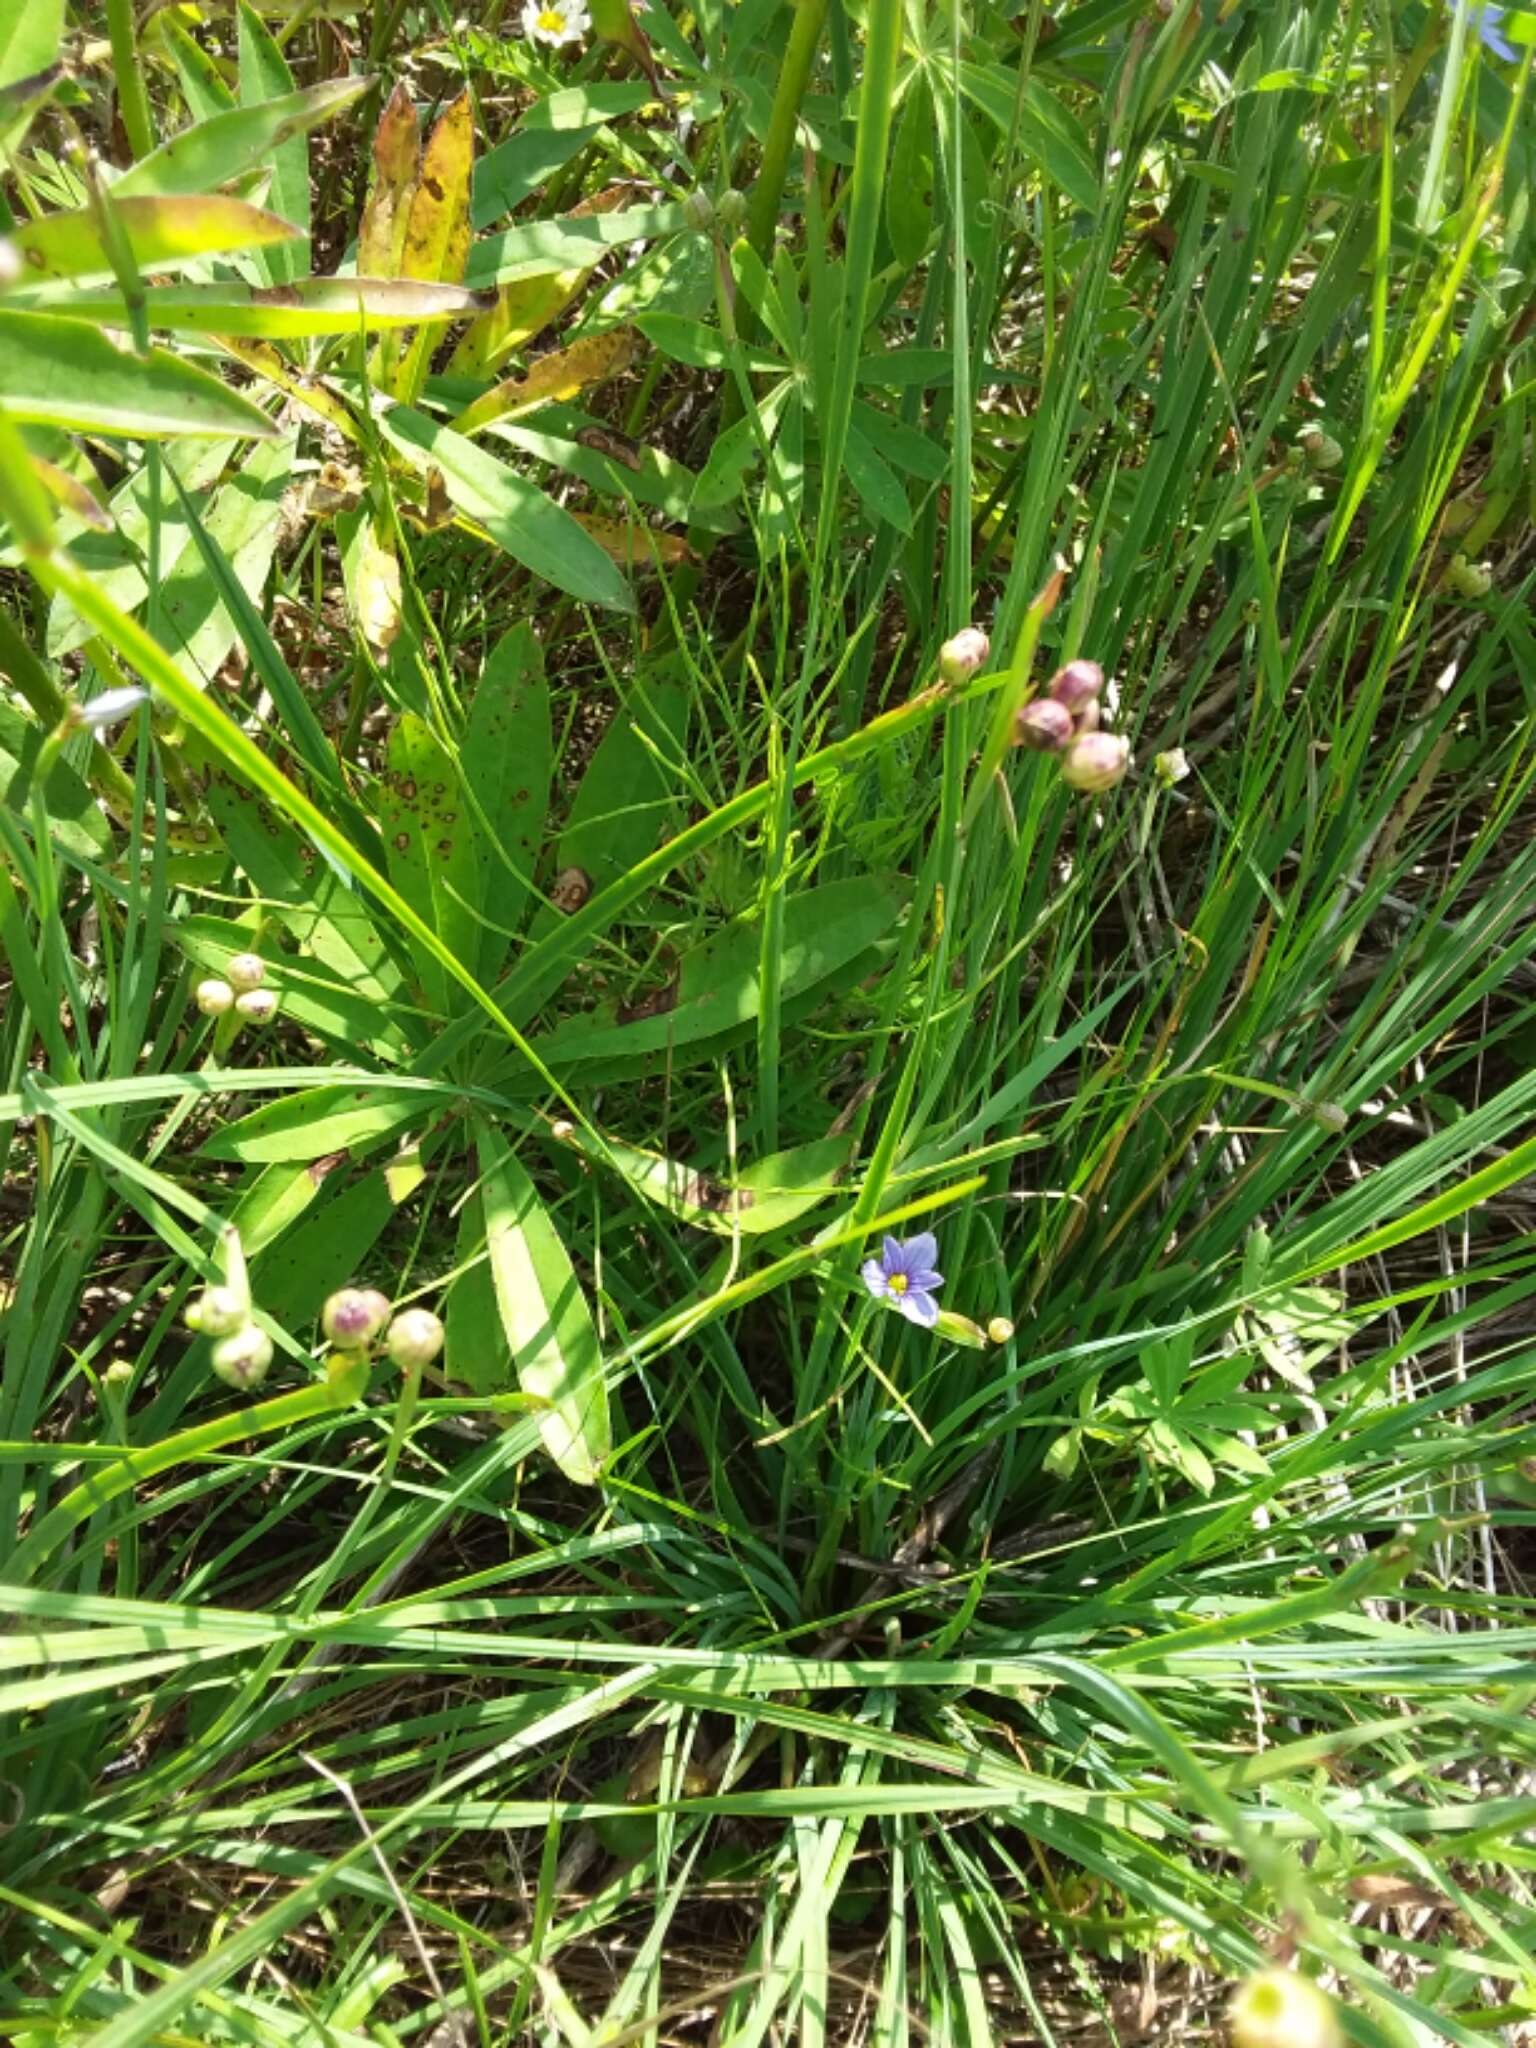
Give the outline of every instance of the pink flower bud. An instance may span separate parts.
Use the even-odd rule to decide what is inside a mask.
[[[224,1285],[215,1285],[208,1288],[187,1307],[183,1318],[189,1328],[209,1337],[225,1336],[242,1328],[249,1318],[249,1304],[237,1289]]]
[[[208,978],[198,983],[194,992],[195,1003],[201,1013],[208,1016],[221,1016],[229,1011],[235,1000],[235,991],[228,982],[217,978]]]
[[[1048,695],[1075,715],[1099,697],[1104,685],[1104,672],[1099,663],[1090,660],[1076,659],[1063,666],[1052,678],[1048,688]]]
[[[1074,738],[1074,725],[1071,713],[1064,705],[1052,698],[1037,698],[1023,706],[1016,715],[1014,731],[1015,743],[1040,751],[1059,752]]]
[[[1125,778],[1130,762],[1130,744],[1122,735],[1094,732],[1078,736],[1062,756],[1061,771],[1063,778],[1072,788],[1085,793],[1099,793],[1113,788]]]
[[[418,1370],[433,1360],[442,1349],[445,1337],[443,1324],[435,1314],[423,1308],[409,1308],[398,1314],[390,1325],[386,1339],[386,1350],[391,1361],[402,1370]]]
[[[939,660],[940,676],[946,684],[955,685],[965,682],[982,668],[990,653],[990,642],[987,634],[977,627],[969,625],[941,646]]]
[[[252,1322],[222,1338],[213,1346],[210,1363],[215,1376],[237,1390],[247,1390],[258,1386],[265,1377],[273,1358],[273,1346],[269,1337]]]
[[[321,1325],[326,1337],[338,1350],[362,1349],[371,1344],[389,1318],[391,1303],[379,1290],[346,1288],[330,1295],[322,1310]]]
[[[229,982],[237,992],[246,992],[260,987],[266,979],[266,963],[255,953],[247,952],[232,956],[226,967],[226,975]]]

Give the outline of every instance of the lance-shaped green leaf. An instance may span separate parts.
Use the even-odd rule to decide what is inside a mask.
[[[279,431],[258,406],[198,367],[157,348],[140,357],[120,350],[93,326],[53,314],[0,309],[0,407],[16,420],[108,434],[150,438],[178,435],[271,438]]]
[[[114,201],[116,217],[139,271],[165,272],[206,256],[253,249],[294,240],[298,231],[278,214],[222,194],[197,195],[129,197]],[[23,277],[40,281],[112,275],[112,264],[104,246],[98,220],[88,208],[51,214],[20,227],[11,238],[23,263]]]
[[[232,281],[151,287],[142,296],[149,326],[156,329],[177,329],[269,339],[286,339],[418,326],[427,327],[470,317],[486,309],[488,297],[456,287],[402,280],[316,277],[272,286],[253,287]],[[112,290],[94,289],[34,302],[38,309],[66,318],[127,327],[131,315],[122,295]]]
[[[309,148],[302,132],[293,132],[274,146],[269,159],[272,174],[270,196],[274,209],[297,228],[302,246],[258,256],[259,273],[272,283],[289,282],[310,270],[309,232],[311,217]],[[278,40],[246,0],[238,0],[239,93],[241,105],[253,109],[293,94],[295,82]]]
[[[611,1447],[611,1427],[600,1345],[590,1311],[564,1246],[525,1169],[497,1133],[482,1126],[478,1143],[487,1249],[502,1325],[521,1389],[544,1404],[538,1415],[546,1450],[560,1470],[576,1484],[594,1485]]]
[[[480,928],[475,915],[482,893],[477,843],[458,773],[425,721],[407,711],[395,725],[388,742],[388,763],[379,796],[379,819],[388,854],[390,878],[405,899],[459,959],[473,965],[479,948]],[[417,972],[430,1005],[441,1012],[446,1006],[450,987],[441,964],[418,951]]]
[[[153,193],[181,194],[205,191],[224,184],[263,163],[277,146],[328,119],[363,96],[373,81],[369,76],[323,82],[249,108],[240,108],[213,115],[176,135],[134,165],[113,187],[114,197]]]
[[[605,553],[565,510],[530,482],[467,439],[408,407],[396,406],[379,414],[379,427],[390,442],[418,471],[438,467],[455,508],[482,528],[507,553],[547,581],[580,600],[627,612],[634,610],[634,599],[624,578]]]

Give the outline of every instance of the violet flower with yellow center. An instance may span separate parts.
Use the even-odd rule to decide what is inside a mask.
[[[933,1233],[921,1233],[905,1241],[885,1236],[881,1258],[867,1260],[862,1267],[862,1278],[871,1295],[884,1300],[913,1323],[931,1329],[940,1317],[935,1292],[943,1283],[943,1275],[934,1268],[938,1247]]]

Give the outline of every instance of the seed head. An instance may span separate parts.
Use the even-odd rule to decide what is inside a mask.
[[[269,1337],[253,1323],[248,1323],[234,1332],[221,1338],[211,1349],[211,1367],[216,1376],[227,1384],[239,1390],[249,1390],[261,1384],[272,1362],[273,1346]]]
[[[1035,699],[1021,707],[1016,716],[1014,729],[1015,743],[1038,751],[1059,752],[1073,740],[1075,728],[1072,714],[1064,704],[1051,697]]]
[[[1229,2008],[1228,2018],[1234,2048],[1342,2048],[1343,2037],[1333,2002],[1314,1982],[1290,1968],[1274,1967],[1255,1973],[1238,1986]]]
[[[941,679],[951,687],[967,681],[981,669],[990,654],[990,642],[986,633],[973,625],[964,628],[941,647],[939,661]]]
[[[321,1325],[327,1339],[339,1350],[361,1349],[371,1344],[389,1318],[391,1304],[383,1293],[374,1289],[345,1288],[332,1294],[324,1305],[321,1316]]]
[[[277,1014],[279,1007],[279,998],[274,991],[264,988],[252,988],[235,997],[235,1009],[245,1020],[258,1026],[270,1023]]]
[[[1072,788],[1085,793],[1099,793],[1112,789],[1124,779],[1130,763],[1130,744],[1123,736],[1102,732],[1080,734],[1062,756],[1061,769],[1062,777]]]
[[[257,989],[266,981],[266,963],[255,953],[247,952],[235,955],[227,963],[226,971],[227,979],[236,991],[241,993]]]
[[[184,1313],[184,1321],[190,1329],[210,1337],[226,1336],[243,1328],[249,1317],[249,1303],[237,1289],[221,1284],[209,1287],[188,1306]]]
[[[205,1015],[215,1017],[226,1014],[232,1007],[236,999],[234,990],[227,981],[217,978],[207,978],[197,984],[193,995],[198,1010]]]
[[[402,1370],[416,1370],[430,1363],[442,1349],[445,1337],[444,1325],[433,1312],[420,1308],[409,1308],[398,1314],[390,1325],[386,1339],[386,1350],[391,1361]]]
[[[1075,716],[1099,698],[1104,686],[1104,673],[1100,664],[1091,660],[1075,659],[1058,670],[1048,686],[1048,696],[1064,706]]]

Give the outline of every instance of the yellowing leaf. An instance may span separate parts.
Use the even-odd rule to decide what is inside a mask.
[[[234,197],[213,195],[129,196],[115,201],[114,212],[140,271],[165,271],[200,257],[295,240],[300,230],[275,214]],[[88,208],[51,214],[17,228],[11,239],[24,264],[24,276],[37,281],[113,274],[97,220]]]
[[[401,580],[398,559],[370,517],[360,523],[350,584],[357,628],[375,654],[384,654],[399,634],[401,622]]]
[[[471,326],[451,359],[450,370],[457,375],[489,372],[552,323],[580,295],[596,264],[512,280],[500,289],[498,305]],[[571,210],[570,219],[589,218],[621,210],[632,196],[629,186],[615,185],[588,197]]]
[[[358,241],[357,267],[360,275],[384,278],[400,276],[400,260],[420,163],[419,129],[414,104],[403,84],[397,84],[380,118],[373,142],[374,180],[363,214]]]
[[[628,569],[674,567],[695,558],[684,537],[648,529],[630,520],[612,519],[583,514],[574,514],[577,523],[617,564]]]
[[[403,277],[458,284],[463,277],[470,241],[470,195],[473,159],[473,116],[469,95],[464,93],[448,107],[435,125],[422,154],[421,167],[406,226],[401,267]]]
[[[622,327],[586,337],[537,359],[523,376],[504,380],[473,402],[453,424],[458,432],[470,434],[493,419],[521,414],[543,403],[570,398],[620,372],[635,355],[636,339],[633,329]]]
[[[113,524],[111,517],[83,482],[48,459],[29,451],[32,467],[45,487],[58,503],[73,513],[95,532],[111,532]]]

